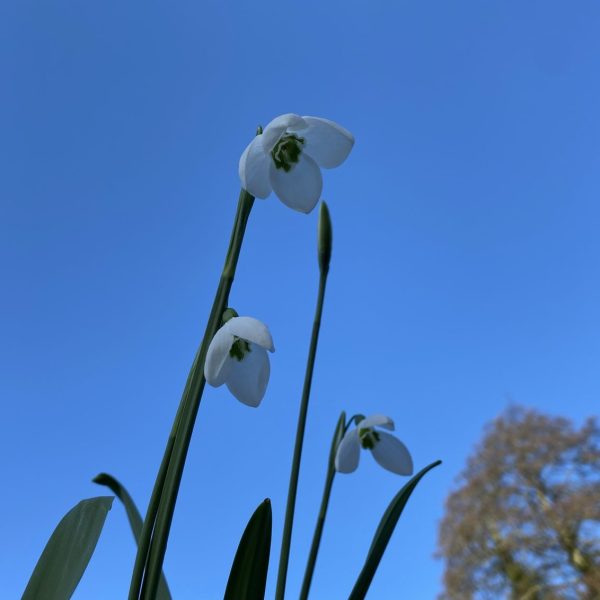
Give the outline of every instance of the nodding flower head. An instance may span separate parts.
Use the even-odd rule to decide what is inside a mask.
[[[354,138],[351,133],[339,125],[326,119],[308,116],[301,117],[294,114],[285,114],[276,118],[268,124],[261,134],[257,135],[247,147],[241,157],[239,164],[239,174],[243,188],[255,197],[266,198],[273,190],[283,203],[297,211],[309,213],[319,201],[323,183],[320,168],[336,168],[347,158],[354,144]]]
[[[241,402],[252,407],[257,407],[264,397],[270,374],[270,365],[267,351],[274,352],[273,342],[269,330],[265,324],[251,317],[235,317],[230,318],[216,333],[209,346],[205,360],[204,371],[206,380],[210,385],[217,387],[225,383],[233,395]]]
[[[376,461],[383,467],[388,470],[401,475],[411,475],[413,471],[413,465],[411,456],[407,448],[399,439],[388,433],[376,430],[375,426],[394,431],[394,424],[391,418],[383,415],[373,415],[365,418],[361,416],[354,418],[357,422],[356,427],[347,431],[340,443],[337,450],[335,460],[335,467],[338,472],[345,473],[353,472],[358,467],[361,448],[370,450]]]

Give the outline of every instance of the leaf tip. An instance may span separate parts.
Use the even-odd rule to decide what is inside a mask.
[[[102,472],[95,476],[91,481],[98,484],[103,485],[105,484],[109,477],[107,474]]]

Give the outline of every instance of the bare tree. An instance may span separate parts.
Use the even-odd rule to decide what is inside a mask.
[[[444,558],[446,565],[444,577],[445,592],[439,597],[444,600],[572,600],[600,600],[600,430],[595,418],[589,418],[578,431],[568,419],[553,417],[519,407],[512,407],[488,426],[484,436],[459,478],[457,488],[447,498],[445,515],[440,525],[438,556]]]

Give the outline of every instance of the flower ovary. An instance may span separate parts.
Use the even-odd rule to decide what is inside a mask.
[[[373,449],[380,439],[379,433],[372,428],[359,428],[358,432],[361,445],[364,449]]]
[[[239,315],[236,310],[230,307],[229,307],[223,312],[222,319],[222,323],[224,324],[233,318],[238,317],[239,317]]]
[[[247,352],[248,354],[251,350],[249,343],[245,340],[241,338],[236,337],[236,338],[229,351],[229,355],[237,360],[241,362]]]
[[[294,164],[299,162],[299,159],[305,139],[293,133],[285,133],[279,140],[271,152],[274,163],[277,169],[282,169],[286,172],[289,172]]]

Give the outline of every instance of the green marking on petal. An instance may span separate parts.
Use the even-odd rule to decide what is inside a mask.
[[[359,438],[361,445],[364,449],[373,449],[380,440],[380,434],[372,428],[360,428],[359,426],[358,432]]]
[[[252,352],[249,343],[245,340],[241,338],[236,338],[229,351],[230,356],[241,362],[247,353]]]
[[[282,169],[286,172],[289,172],[294,164],[299,162],[299,158],[305,141],[304,138],[300,137],[293,133],[285,133],[279,140],[271,152],[274,163],[277,169]]]

